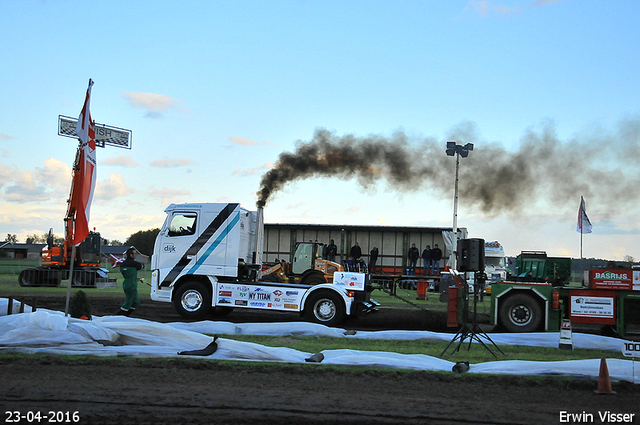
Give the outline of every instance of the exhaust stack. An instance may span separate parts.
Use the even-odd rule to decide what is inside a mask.
[[[256,257],[254,262],[257,266],[257,278],[259,281],[262,277],[262,262],[263,250],[264,228],[264,216],[263,207],[257,207],[257,221],[256,244]]]

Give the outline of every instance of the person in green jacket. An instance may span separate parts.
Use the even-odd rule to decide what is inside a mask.
[[[137,276],[137,272],[143,268],[143,264],[135,260],[136,250],[132,247],[126,251],[126,259],[120,264],[120,270],[124,278],[123,287],[125,295],[125,301],[121,307],[117,314],[122,315],[130,316],[140,303],[140,299],[137,290],[138,279]]]

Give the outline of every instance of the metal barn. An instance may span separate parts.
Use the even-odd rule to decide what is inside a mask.
[[[443,253],[441,268],[445,267],[452,253],[453,239],[452,228],[432,227],[375,226],[339,225],[297,224],[265,223],[265,230],[263,260],[269,262],[280,260],[290,261],[292,249],[296,242],[307,241],[322,242],[328,244],[332,238],[339,249],[335,260],[343,264],[348,257],[351,248],[357,241],[362,249],[362,258],[368,263],[370,250],[376,246],[379,251],[377,266],[384,268],[386,272],[400,274],[408,266],[407,254],[411,244],[415,243],[421,253],[427,245],[433,246],[438,244]],[[458,239],[466,238],[467,228],[462,228],[458,230]],[[422,266],[421,258],[417,266]]]

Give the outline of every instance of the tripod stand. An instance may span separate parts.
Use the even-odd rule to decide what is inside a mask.
[[[474,340],[480,343],[495,357],[498,357],[483,340],[484,339],[490,342],[500,353],[504,355],[504,353],[483,330],[477,322],[477,309],[478,291],[484,289],[485,277],[484,272],[474,272],[475,282],[473,290],[473,315],[472,322],[469,324],[469,309],[468,284],[465,279],[461,277],[458,273],[454,271],[453,275],[455,283],[461,289],[463,300],[462,321],[462,325],[454,337],[442,352],[441,357],[457,340],[458,343],[452,353],[460,350],[461,345],[468,339],[469,343],[467,349],[469,350]]]

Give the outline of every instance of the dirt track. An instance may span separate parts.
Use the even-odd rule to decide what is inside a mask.
[[[640,423],[640,385],[613,383],[618,395],[595,395],[596,382],[589,380],[536,379],[504,376],[481,376],[370,369],[351,372],[336,371],[314,364],[276,367],[252,364],[237,366],[202,360],[183,359],[173,360],[90,359],[76,360],[54,357],[44,357],[33,360],[0,360],[0,404],[5,422],[12,415],[4,411],[42,411],[44,416],[49,411],[78,412],[82,423],[103,424],[119,423],[190,424],[250,424],[275,423],[336,424],[340,423],[423,424],[556,424],[561,423],[561,412],[593,414],[591,423],[609,423],[600,421],[599,412],[636,414],[632,423]],[[441,328],[444,318],[439,315],[426,315],[419,310],[384,311],[350,323],[348,327],[367,329],[401,328],[406,329]],[[138,317],[164,322],[179,321],[179,317],[168,304],[147,303],[139,309]],[[296,316],[253,313],[234,313],[224,319],[230,321],[297,320]],[[91,298],[95,315],[110,314],[118,308],[119,302],[113,299],[98,300]],[[64,300],[38,300],[39,308],[64,309]]]

